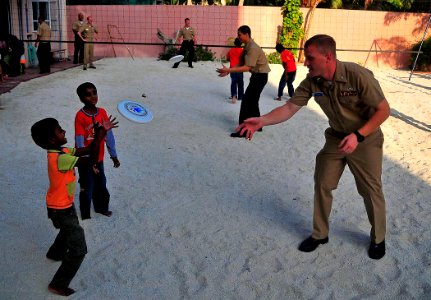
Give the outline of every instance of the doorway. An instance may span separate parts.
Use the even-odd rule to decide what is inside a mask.
[[[6,38],[7,34],[11,33],[10,32],[11,21],[10,14],[10,7],[9,2],[8,0],[6,1],[0,1],[0,36],[2,39]]]

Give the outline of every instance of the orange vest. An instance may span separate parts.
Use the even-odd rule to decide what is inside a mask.
[[[75,153],[75,148],[63,148],[62,151],[56,150],[48,150],[47,156],[48,162],[48,174],[50,185],[46,197],[47,208],[64,209],[71,207],[73,203],[75,188],[75,173],[74,168],[79,157],[73,156]]]

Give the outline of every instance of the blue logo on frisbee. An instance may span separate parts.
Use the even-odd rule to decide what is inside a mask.
[[[151,121],[153,117],[153,116],[150,110],[149,110],[139,103],[129,100],[124,100],[119,103],[117,107],[119,112],[126,118],[132,121],[139,123],[146,123]]]
[[[146,109],[142,106],[136,103],[130,102],[126,102],[125,104],[125,108],[130,112],[138,116],[146,116],[148,113]]]

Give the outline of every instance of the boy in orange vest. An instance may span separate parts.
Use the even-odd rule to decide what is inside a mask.
[[[98,154],[98,148],[107,131],[117,127],[118,122],[115,122],[115,118],[111,117],[101,125],[97,124],[95,139],[93,143],[88,147],[78,149],[62,147],[68,142],[65,136],[65,130],[63,130],[56,119],[48,118],[36,122],[31,128],[31,134],[35,143],[42,148],[47,150],[48,166],[48,175],[50,184],[46,197],[48,216],[51,220],[55,228],[60,230],[53,244],[50,248],[46,255],[47,258],[57,261],[63,261],[48,287],[48,291],[63,296],[68,296],[74,293],[73,289],[69,288],[70,283],[80,266],[87,252],[87,249],[84,232],[79,223],[75,208],[73,203],[75,187],[75,174],[74,167],[88,163],[94,163]],[[89,159],[81,156],[89,153],[93,156]]]

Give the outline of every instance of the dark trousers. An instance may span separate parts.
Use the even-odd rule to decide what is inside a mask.
[[[296,71],[292,71],[294,72],[288,72],[287,75],[283,72],[279,82],[278,93],[278,97],[280,97],[283,95],[283,91],[287,83],[288,90],[288,93],[290,97],[292,97],[294,93],[293,81],[295,80],[296,75]]]
[[[253,117],[260,117],[259,103],[260,95],[264,88],[268,80],[268,73],[253,73],[250,78],[249,84],[246,90],[242,102],[241,100],[241,105],[239,117],[239,124],[242,124],[244,120]]]
[[[237,99],[242,100],[244,92],[244,88],[243,73],[230,73],[231,81],[231,97],[237,97]]]
[[[74,206],[66,209],[56,209],[48,208],[48,216],[51,220],[55,228],[60,230],[53,244],[50,248],[46,256],[48,257],[63,261],[50,283],[56,287],[67,288],[78,270],[87,252],[87,249],[84,232],[83,228],[79,225],[79,223]]]
[[[192,40],[184,40],[181,45],[178,55],[185,55],[186,51],[188,51],[188,65],[191,66],[194,58],[195,52],[194,45],[194,41]],[[174,64],[174,67],[177,67],[180,63],[180,62]]]
[[[100,173],[95,174],[91,165],[87,165],[78,167],[80,188],[80,192],[79,196],[81,217],[83,218],[90,218],[90,213],[91,203],[93,201],[94,211],[98,213],[104,213],[108,211],[109,207],[110,194],[106,186],[107,180],[104,171],[104,167],[103,162],[98,162],[97,167]]]
[[[11,77],[18,76],[21,74],[21,67],[20,62],[21,54],[18,53],[20,52],[16,52],[12,51],[11,55],[10,66],[10,74],[9,74]]]
[[[40,69],[40,73],[50,73],[51,57],[51,49],[50,42],[40,42],[37,51],[37,55],[39,62]]]
[[[77,35],[75,35],[74,46],[74,54],[73,63],[76,64],[79,62],[79,63],[83,63],[84,57],[84,41]]]

